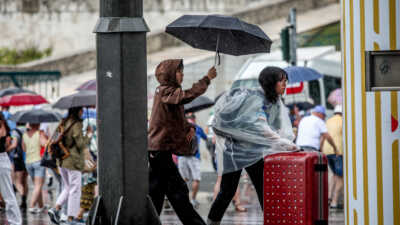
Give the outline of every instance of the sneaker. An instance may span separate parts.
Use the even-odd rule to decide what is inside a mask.
[[[35,208],[28,208],[28,212],[30,212],[32,214],[36,214],[37,212],[37,208],[33,207]]]
[[[191,203],[195,209],[198,209],[200,204],[196,199],[192,199],[194,200],[191,200]]]
[[[60,224],[60,215],[59,211],[58,211],[54,208],[52,208],[48,210],[48,214],[50,218],[51,221],[55,224]]]
[[[39,213],[37,214],[44,212],[46,209],[45,205],[44,207],[40,208],[35,208],[35,213]]]
[[[61,222],[66,222],[68,220],[68,216],[66,214],[62,213],[61,212],[60,221]]]

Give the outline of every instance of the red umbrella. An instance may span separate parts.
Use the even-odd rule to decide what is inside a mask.
[[[13,106],[32,105],[36,105],[41,104],[48,103],[48,102],[45,98],[40,95],[29,93],[19,93],[21,94],[9,95],[5,96],[0,98],[0,106]]]
[[[86,82],[79,86],[76,90],[80,91],[87,90],[91,90],[96,91],[97,89],[96,79],[92,79],[94,80],[90,80]]]

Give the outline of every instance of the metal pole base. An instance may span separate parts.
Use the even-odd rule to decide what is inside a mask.
[[[96,197],[92,206],[89,212],[88,221],[87,219],[86,225],[111,225],[109,224],[117,225],[119,224],[120,214],[122,206],[123,200],[123,196],[120,197],[120,199],[114,221],[106,221],[108,220],[101,215],[105,215],[104,210],[103,202],[101,196],[97,196],[99,197]],[[152,202],[151,198],[147,195],[146,199],[147,199],[146,209],[147,211],[147,225],[162,225],[157,212]]]

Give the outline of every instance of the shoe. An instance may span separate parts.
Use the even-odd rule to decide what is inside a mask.
[[[191,202],[191,203],[195,209],[198,209],[200,204],[196,199],[192,199]]]
[[[44,212],[46,209],[45,205],[44,207],[40,208],[35,208],[35,213],[39,213],[37,214]]]
[[[32,214],[36,214],[37,212],[37,208],[33,207],[35,208],[28,208],[28,212],[30,212]]]
[[[48,214],[50,218],[51,221],[55,224],[60,224],[60,215],[59,211],[58,211],[54,208],[52,208],[48,210]]]
[[[60,217],[60,222],[66,222],[68,220],[68,216],[66,214],[62,213]]]

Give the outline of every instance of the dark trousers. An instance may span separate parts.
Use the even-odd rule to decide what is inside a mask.
[[[234,196],[238,186],[241,174],[241,170],[225,174],[223,174],[221,182],[220,191],[217,196],[211,207],[208,217],[211,221],[217,222],[221,221],[224,214],[231,201]],[[263,209],[263,176],[264,162],[265,161],[261,160],[256,163],[246,168],[245,168],[255,188],[261,208]]]
[[[170,152],[153,152],[149,153],[149,157],[150,169],[149,174],[150,196],[159,216],[162,210],[165,195],[166,195],[181,222],[185,225],[206,225],[203,220],[195,210],[189,200],[189,191],[187,185],[181,176],[177,168],[172,159],[172,156]]]

